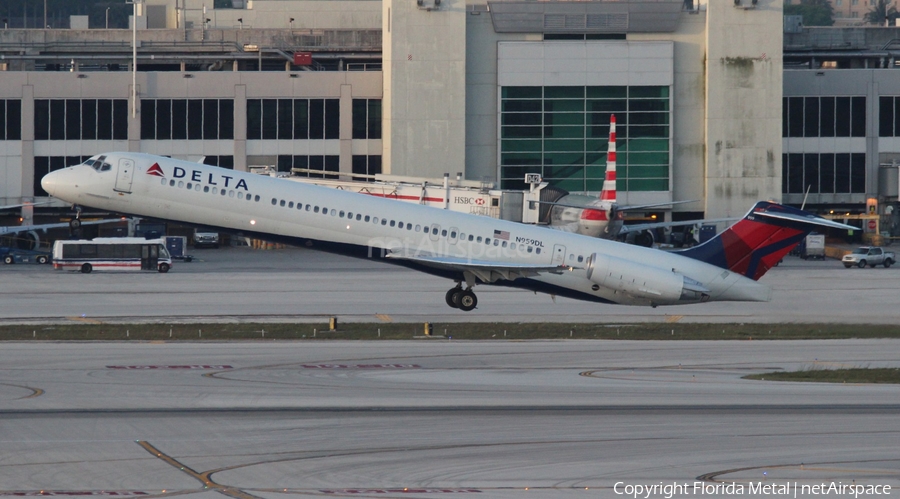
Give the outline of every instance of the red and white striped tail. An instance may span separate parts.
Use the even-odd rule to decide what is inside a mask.
[[[604,184],[600,196],[601,201],[616,202],[616,118],[612,114],[610,122],[610,132],[608,146],[608,153],[606,170]]]

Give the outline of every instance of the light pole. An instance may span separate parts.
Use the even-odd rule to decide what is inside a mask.
[[[107,7],[106,10],[106,26],[105,26],[108,31],[109,28],[109,9],[111,8]]]

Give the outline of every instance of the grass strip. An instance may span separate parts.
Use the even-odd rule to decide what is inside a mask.
[[[573,339],[634,340],[780,340],[900,338],[900,327],[889,325],[784,324],[672,324],[664,323],[628,324],[505,323],[433,323],[432,328],[433,338],[446,337],[465,340],[550,340]],[[0,325],[0,340],[38,340],[61,341],[93,340],[108,341],[218,341],[241,340],[406,340],[424,337],[424,323],[341,323],[335,331],[329,331],[329,323],[225,323],[167,324],[89,324],[74,322],[48,325]]]
[[[745,379],[773,381],[816,382],[839,383],[866,383],[889,384],[900,384],[900,368],[852,368],[848,369],[813,369],[789,372],[774,372],[749,375],[744,377]]]

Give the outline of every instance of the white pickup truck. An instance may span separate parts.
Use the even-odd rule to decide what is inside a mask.
[[[893,252],[885,251],[880,247],[874,246],[866,246],[858,248],[851,253],[842,257],[842,263],[847,269],[853,266],[857,266],[862,269],[868,265],[872,267],[882,264],[886,268],[890,267],[895,261],[895,256]]]

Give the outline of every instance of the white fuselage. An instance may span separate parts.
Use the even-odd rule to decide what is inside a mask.
[[[768,301],[769,288],[738,274],[709,264],[672,253],[523,224],[384,199],[275,178],[138,153],[110,153],[103,156],[114,168],[104,172],[83,164],[52,172],[43,178],[43,186],[51,195],[72,203],[123,213],[158,218],[217,228],[254,237],[275,239],[335,252],[381,259],[388,253],[425,255],[508,265],[570,266],[571,270],[557,274],[548,273],[497,283],[584,299],[634,305],[659,305],[697,302],[669,300],[628,291],[640,285],[622,286],[625,279],[654,280],[654,276],[682,275],[709,290],[703,301],[729,300]],[[591,262],[604,261],[606,276],[589,279]],[[453,278],[452,272],[431,270],[388,258],[387,262],[408,265],[421,270]]]

